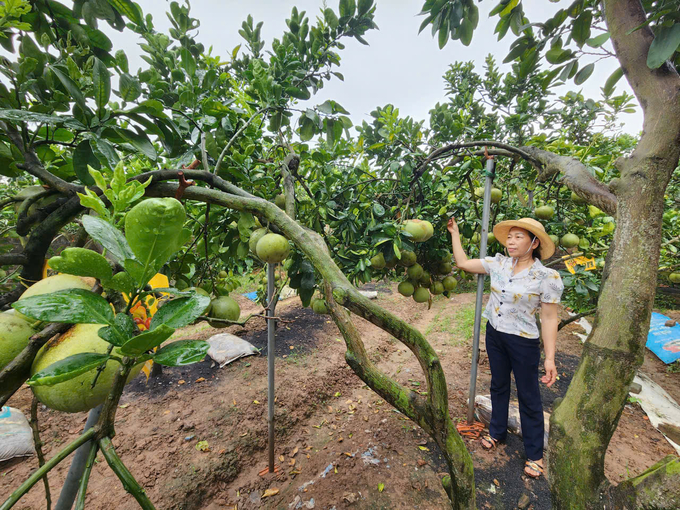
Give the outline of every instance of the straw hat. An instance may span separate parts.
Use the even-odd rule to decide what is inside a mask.
[[[497,240],[504,246],[506,246],[508,232],[514,227],[518,227],[526,230],[532,233],[540,240],[541,254],[541,260],[549,259],[555,253],[555,245],[545,230],[544,226],[537,220],[530,218],[522,218],[518,220],[508,220],[500,222],[493,227],[493,233]]]

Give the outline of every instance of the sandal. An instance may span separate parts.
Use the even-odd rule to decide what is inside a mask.
[[[544,470],[543,467],[538,464],[534,461],[527,460],[525,464],[525,468],[524,473],[531,478],[537,479],[542,475]],[[539,474],[534,475],[529,472],[525,469],[527,468]]]
[[[484,449],[489,451],[494,450],[499,442],[498,440],[494,438],[487,434],[481,438],[481,442],[482,446]]]

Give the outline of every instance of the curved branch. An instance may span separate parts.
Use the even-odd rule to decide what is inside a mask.
[[[9,253],[0,255],[0,266],[13,265],[22,265],[26,264],[28,259],[24,253]]]
[[[237,131],[234,134],[222,151],[217,161],[214,169],[214,173],[218,174],[221,167],[222,162],[228,150],[233,144],[238,137],[242,134],[253,121],[256,117],[265,112],[270,108],[266,107],[261,109],[254,113],[242,127]]]
[[[597,207],[611,215],[615,215],[617,207],[617,198],[606,185],[593,177],[588,171],[585,165],[575,158],[559,155],[534,147],[522,147],[524,151],[531,155],[532,159],[539,162],[540,166],[535,166],[539,175],[539,181],[545,181],[558,174],[563,174],[559,181],[572,190],[578,195]]]

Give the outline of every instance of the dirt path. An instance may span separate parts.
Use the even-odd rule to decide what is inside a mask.
[[[344,362],[344,343],[331,320],[300,307],[297,298],[280,303],[277,314],[285,319],[277,330],[276,367],[276,422],[278,475],[257,475],[266,465],[267,430],[266,357],[248,357],[219,370],[210,359],[189,367],[164,369],[163,375],[146,383],[142,377],[129,385],[122,399],[114,442],[119,453],[159,509],[273,508],[442,509],[448,504],[439,479],[445,468],[439,451],[420,429],[383,401],[360,381]],[[452,416],[463,420],[466,411],[474,302],[474,294],[456,294],[452,299],[438,298],[430,310],[398,295],[394,286],[379,288],[379,304],[420,328],[442,359],[447,378]],[[479,508],[514,508],[524,493],[535,510],[551,508],[546,480],[528,480],[522,475],[523,447],[520,439],[511,435],[494,455],[482,450],[477,442],[467,442],[475,464]],[[641,472],[674,450],[650,424],[638,405],[627,405],[608,451],[606,474],[613,482]],[[398,341],[361,319],[356,319],[371,357],[389,375],[419,391],[424,390],[424,379],[415,358]],[[127,495],[100,455],[93,471],[88,491],[87,508],[125,510],[138,508],[132,498]],[[565,392],[580,356],[579,326],[571,324],[559,332],[557,363],[560,379],[551,389],[543,388],[544,407],[551,412],[553,400]],[[40,426],[48,459],[80,432],[87,416],[83,413],[68,415],[42,408]],[[0,464],[0,500],[4,500],[38,464],[35,458]],[[664,365],[649,352],[643,369],[680,402],[680,374],[667,374]],[[236,327],[227,329],[266,351],[266,328],[261,320],[244,329]],[[15,509],[44,509],[43,485],[38,483]],[[182,338],[207,338],[217,332],[204,323],[184,329]],[[31,393],[25,386],[8,403],[29,414]],[[487,393],[491,374],[483,352],[477,391]],[[68,468],[66,464],[49,473],[53,491],[60,487]],[[244,298],[241,302],[245,314],[257,307]]]

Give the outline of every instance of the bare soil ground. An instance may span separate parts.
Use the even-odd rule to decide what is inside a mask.
[[[161,377],[147,381],[142,376],[128,385],[121,402],[114,441],[117,451],[159,509],[287,509],[292,508],[343,509],[443,509],[448,505],[440,480],[445,469],[441,453],[421,430],[365,386],[344,362],[344,343],[331,320],[301,307],[297,298],[280,303],[276,314],[283,318],[276,335],[276,449],[277,475],[257,475],[267,464],[267,405],[266,326],[259,318],[244,327],[227,328],[262,349],[263,356],[245,358],[220,369],[209,359],[189,367],[165,368]],[[465,419],[471,355],[471,321],[474,314],[474,293],[436,298],[430,310],[396,294],[396,284],[379,287],[379,304],[418,327],[427,337],[442,359],[449,387],[451,416]],[[474,461],[479,508],[515,508],[520,497],[526,493],[534,510],[551,508],[547,481],[527,479],[522,473],[524,454],[521,439],[513,436],[494,453],[484,451],[478,441],[466,441]],[[627,405],[608,451],[605,474],[614,482],[640,473],[673,450],[637,405]],[[394,338],[361,319],[356,319],[371,357],[386,373],[416,390],[425,391],[424,379],[414,356]],[[100,454],[89,483],[87,508],[124,510],[139,508],[127,494]],[[551,412],[554,399],[564,394],[581,355],[581,342],[573,333],[583,331],[573,323],[559,332],[557,363],[560,378],[552,388],[542,388],[545,409]],[[40,427],[47,459],[81,432],[87,414],[65,414],[41,408]],[[0,501],[4,500],[38,465],[35,457],[0,464]],[[665,365],[649,351],[642,369],[680,402],[680,374],[668,374]],[[40,482],[14,507],[21,510],[45,508],[44,489]],[[203,323],[182,330],[182,338],[207,338],[218,331]],[[31,391],[24,386],[8,403],[29,415]],[[487,394],[490,380],[488,361],[482,352],[477,392]],[[65,462],[49,474],[55,500],[69,466]],[[257,306],[244,298],[240,300],[244,314],[256,310]],[[199,441],[207,441],[207,451],[196,449]],[[680,312],[669,313],[680,320]]]

